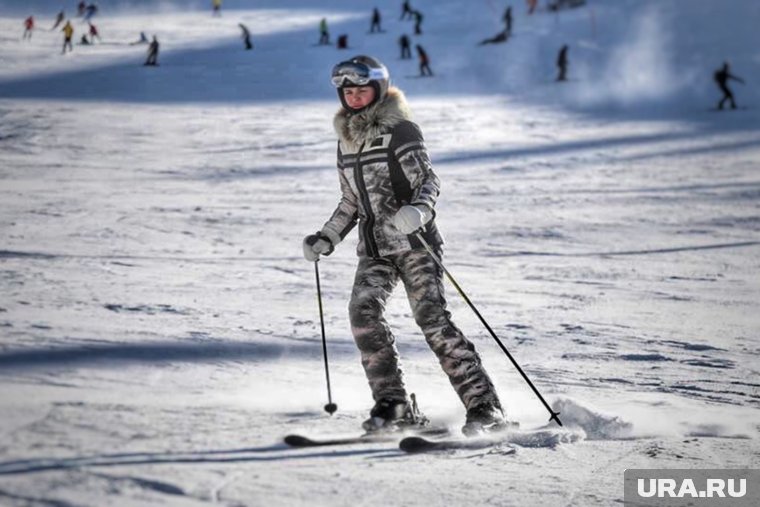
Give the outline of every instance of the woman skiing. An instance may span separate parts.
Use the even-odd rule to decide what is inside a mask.
[[[434,173],[419,127],[410,120],[410,114],[403,92],[391,86],[387,68],[374,57],[358,56],[334,66],[332,79],[342,106],[334,117],[334,127],[339,137],[337,164],[342,195],[335,211],[319,232],[306,237],[303,242],[304,257],[310,261],[318,261],[320,255],[328,255],[359,222],[358,264],[349,307],[351,328],[375,402],[363,426],[367,431],[390,430],[405,426],[424,425],[427,421],[407,394],[398,360],[394,337],[383,315],[386,302],[399,280],[403,282],[415,320],[467,410],[466,423],[462,430],[466,435],[504,428],[506,424],[500,401],[473,345],[453,323],[444,298],[442,271],[417,237],[418,232],[440,257],[443,243],[434,220],[434,209],[439,192],[439,180]]]

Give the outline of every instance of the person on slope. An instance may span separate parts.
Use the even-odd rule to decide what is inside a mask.
[[[567,80],[568,58],[568,44],[563,45],[558,54],[556,65],[558,69],[558,75],[556,79],[557,82],[563,82]]]
[[[412,59],[411,46],[411,41],[409,37],[404,33],[399,39],[399,44],[401,51],[401,59]]]
[[[737,108],[732,91],[728,87],[728,81],[732,79],[744,84],[744,81],[739,77],[735,76],[730,73],[730,67],[728,62],[724,62],[723,67],[714,73],[714,79],[723,94],[723,96],[718,105],[718,109],[722,111],[724,103],[728,100],[732,109],[736,109]]]
[[[158,66],[159,43],[156,35],[153,35],[152,41],[149,43],[147,58],[144,64],[146,66]]]
[[[68,46],[69,52],[73,51],[72,38],[74,31],[74,29],[70,21],[67,21],[61,31],[64,33],[64,41],[62,53],[64,54],[66,53],[66,49]]]
[[[249,30],[245,24],[241,23],[237,23],[241,30],[241,36],[244,42],[245,48],[247,50],[251,50],[254,48],[253,44],[251,40],[251,35]]]
[[[319,26],[320,34],[319,45],[330,45],[330,40],[328,26],[326,18],[322,18]]]
[[[416,49],[418,54],[420,74],[420,77],[429,76],[433,77],[433,73],[430,67],[430,61],[428,56],[425,50],[421,45],[417,44]]]
[[[34,28],[34,18],[31,14],[29,17],[25,19],[24,24],[25,29],[24,31],[22,41],[27,39],[31,40]]]
[[[102,40],[99,34],[97,27],[93,24],[89,22],[88,21],[89,26],[89,30],[90,40],[93,45],[97,37],[98,41],[102,43]]]
[[[56,16],[54,23],[54,24],[51,29],[51,31],[52,31],[58,28],[64,20],[65,18],[65,12],[63,11],[59,11],[59,12]]]
[[[405,0],[402,5],[402,13],[400,19],[401,20],[409,19],[413,19],[413,10],[411,7],[409,0]]]
[[[509,36],[510,35],[511,35],[513,19],[512,12],[512,8],[510,5],[506,10],[503,16],[502,20],[504,21],[505,25],[505,30]]]
[[[374,8],[371,20],[371,24],[370,33],[383,32],[381,25],[381,15],[379,9]]]
[[[434,210],[439,193],[439,180],[433,170],[420,128],[410,120],[410,112],[403,91],[391,86],[387,68],[376,58],[360,55],[338,64],[333,68],[332,77],[341,105],[333,120],[338,139],[337,165],[342,199],[320,231],[304,237],[303,248],[305,259],[316,263],[322,255],[329,255],[357,224],[359,229],[358,262],[349,308],[351,330],[359,351],[375,404],[363,426],[368,432],[425,424],[427,420],[407,393],[392,332],[384,316],[386,302],[400,280],[404,285],[414,318],[466,409],[465,435],[504,428],[506,424],[501,403],[473,345],[452,321],[444,295],[443,272],[415,234],[419,232],[434,251],[441,255],[443,241],[436,226]]]

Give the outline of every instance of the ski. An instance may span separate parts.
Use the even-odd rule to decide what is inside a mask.
[[[448,428],[424,428],[424,429],[408,432],[384,432],[366,433],[362,435],[342,437],[325,437],[319,438],[296,434],[287,435],[284,439],[284,443],[291,447],[298,448],[310,447],[333,446],[349,445],[371,443],[397,442],[402,439],[411,435],[423,435],[432,437],[437,436],[446,436],[450,434]]]
[[[419,453],[432,451],[451,450],[474,450],[488,448],[503,442],[489,438],[439,439],[441,440],[432,439],[419,436],[410,436],[401,440],[399,444],[399,448],[408,453]]]
[[[534,430],[522,431],[515,431],[509,430],[504,432],[472,437],[434,439],[419,435],[411,436],[402,439],[399,443],[399,448],[408,453],[417,453],[447,450],[476,450],[508,444],[536,448],[552,448],[561,443],[568,443],[577,442],[585,437],[582,433],[555,428],[539,428]]]

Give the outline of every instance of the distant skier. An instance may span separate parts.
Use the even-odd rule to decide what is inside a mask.
[[[82,0],[78,3],[77,10],[77,16],[82,17],[84,16],[86,10],[86,6],[87,6],[86,2]]]
[[[744,80],[737,76],[731,75],[728,62],[724,62],[723,67],[714,73],[714,79],[724,96],[720,101],[717,108],[721,111],[726,100],[729,101],[732,109],[737,109],[733,94],[728,87],[728,81],[731,79],[735,80],[743,84],[745,84]]]
[[[405,0],[402,5],[402,14],[400,20],[410,19],[410,21],[413,17],[413,11],[410,5],[410,4],[409,0]]]
[[[330,40],[327,21],[326,18],[322,18],[320,22],[319,30],[320,28],[320,34],[319,45],[330,45]]]
[[[242,23],[237,24],[241,29],[242,33],[241,36],[244,42],[246,50],[252,50],[254,46],[251,41],[251,37],[250,32],[246,26]]]
[[[69,52],[73,51],[72,39],[74,31],[74,29],[70,21],[66,21],[66,23],[61,31],[64,33],[64,40],[62,54],[65,54],[68,46]]]
[[[411,43],[410,38],[405,34],[399,38],[399,43],[401,50],[401,59],[412,59],[411,48],[410,50]]]
[[[433,73],[429,65],[429,58],[426,52],[421,45],[417,44],[416,48],[418,55],[419,61],[420,77],[429,76],[433,76]]]
[[[57,14],[55,19],[54,24],[51,29],[51,31],[52,31],[58,28],[64,20],[65,16],[65,14],[63,10]]]
[[[493,44],[502,43],[507,41],[509,37],[509,32],[506,28],[500,32],[496,35],[494,37],[482,40],[479,44],[480,45]]]
[[[88,39],[86,34],[83,34],[80,40],[80,45],[91,45],[90,41]]]
[[[503,15],[503,20],[505,24],[505,29],[508,34],[511,34],[512,28],[513,17],[512,16],[512,8],[510,5],[506,10],[504,16]]]
[[[371,25],[370,33],[378,32],[382,32],[381,23],[381,16],[380,11],[376,8],[374,8],[373,11]]]
[[[87,6],[85,10],[84,19],[85,21],[89,21],[92,17],[96,15],[98,11],[98,7],[96,3],[92,3],[88,5]]]
[[[337,41],[336,48],[341,50],[346,49],[348,49],[348,35],[346,34],[342,34],[338,36]]]
[[[130,45],[135,45],[148,44],[149,42],[145,32],[140,32],[140,36],[139,40],[130,43]]]
[[[217,17],[221,16],[221,12],[222,0],[212,0],[212,15]]]
[[[529,15],[533,14],[536,8],[537,8],[538,0],[527,0],[528,8],[528,13]]]
[[[556,64],[558,68],[558,76],[556,80],[558,82],[563,82],[567,80],[567,76],[568,58],[567,54],[568,52],[568,45],[563,45],[559,52]]]
[[[414,32],[417,36],[422,34],[421,26],[423,18],[423,16],[421,12],[417,10],[414,10],[413,12],[415,23]]]
[[[144,66],[158,66],[159,43],[155,34],[152,39],[149,45],[147,58]]]
[[[437,227],[435,208],[440,189],[440,181],[434,170],[419,126],[411,121],[408,105],[402,91],[390,85],[388,69],[376,58],[360,55],[333,67],[331,82],[336,88],[342,107],[332,120],[338,137],[337,162],[341,193],[336,209],[319,231],[305,237],[302,244],[304,257],[312,263],[331,253],[355,226],[359,229],[358,260],[348,310],[351,330],[374,401],[369,417],[362,425],[367,432],[395,431],[403,428],[424,426],[428,421],[417,406],[415,397],[407,392],[392,329],[385,317],[387,302],[399,282],[403,283],[414,319],[466,410],[466,423],[461,430],[468,436],[507,428],[500,400],[473,344],[453,322],[444,297],[443,272],[418,238],[417,233],[440,257],[443,242]]]
[[[97,27],[93,24],[88,22],[89,26],[89,30],[90,40],[93,45],[97,37],[98,41],[102,43],[102,40],[100,36]]]
[[[34,28],[34,19],[32,15],[25,19],[24,24],[25,29],[22,40],[27,40],[27,39],[31,40]]]

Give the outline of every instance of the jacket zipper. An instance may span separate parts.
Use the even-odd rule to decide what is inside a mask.
[[[360,166],[360,159],[364,146],[363,142],[358,151],[357,156],[356,163],[354,167],[354,178],[356,182],[363,205],[367,215],[367,219],[362,229],[368,254],[374,258],[379,257],[379,251],[372,231],[375,223],[375,217],[372,211],[369,196]]]

